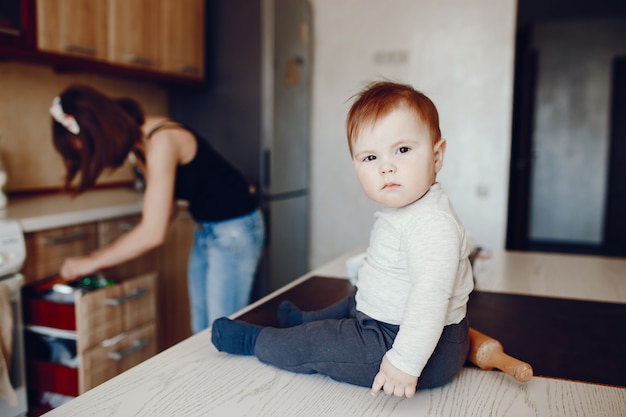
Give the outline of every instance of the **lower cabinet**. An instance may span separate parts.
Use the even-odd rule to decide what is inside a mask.
[[[68,256],[81,255],[108,244],[132,228],[140,219],[139,214],[41,231],[26,233],[27,257],[22,273],[27,283],[23,290],[23,301],[29,396],[29,416],[37,416],[94,387],[191,335],[187,283],[187,264],[192,241],[194,224],[186,208],[181,208],[170,226],[165,244],[141,257],[101,272],[105,278],[113,280],[116,284],[84,293],[74,300],[55,300],[42,295],[56,283],[61,262]]]
[[[37,415],[56,407],[154,355],[157,351],[156,302],[157,273],[153,272],[113,283],[101,288],[84,292],[76,290],[73,295],[62,292],[64,287],[57,277],[30,284],[25,287],[23,293],[27,377],[29,392],[29,416]],[[55,290],[54,284],[61,285],[61,290]]]

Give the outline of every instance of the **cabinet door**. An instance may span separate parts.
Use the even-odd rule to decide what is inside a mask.
[[[195,224],[186,208],[180,208],[177,217],[170,226],[165,244],[159,250],[159,257],[158,315],[160,348],[162,351],[191,336],[187,274],[188,260],[193,240],[193,232]]]
[[[160,28],[160,10],[157,3],[152,0],[109,0],[109,29],[108,60],[117,64],[133,66],[154,70],[159,68],[159,39],[158,35]]]
[[[161,0],[161,7],[162,25],[161,29],[162,67],[163,71],[193,78],[204,78],[204,42],[205,38],[204,27],[205,9],[204,0]]]
[[[63,260],[67,257],[84,255],[96,249],[97,245],[97,231],[95,223],[84,224],[29,233],[25,234],[27,256],[23,270],[23,274],[27,282],[31,282],[52,276],[58,273]]]
[[[107,269],[103,272],[108,278],[117,279],[124,279],[155,270],[157,262],[157,250],[152,250],[139,257]],[[106,246],[133,228],[141,219],[141,215],[132,215],[98,222],[98,247]]]
[[[107,0],[37,0],[38,46],[41,50],[95,59],[106,59],[107,29]]]

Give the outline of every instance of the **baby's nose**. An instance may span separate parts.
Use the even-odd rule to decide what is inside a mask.
[[[395,172],[395,167],[393,164],[389,163],[383,163],[380,168],[381,175],[382,174],[387,174]]]

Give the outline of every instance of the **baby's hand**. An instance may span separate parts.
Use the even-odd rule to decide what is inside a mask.
[[[394,395],[398,397],[406,396],[408,398],[413,397],[416,391],[416,386],[418,381],[418,377],[407,374],[397,368],[384,356],[378,373],[374,379],[371,392],[372,395],[376,396],[382,387],[382,390],[388,395]]]

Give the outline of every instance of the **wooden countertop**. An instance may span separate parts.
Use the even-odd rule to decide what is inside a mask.
[[[261,363],[256,358],[230,355],[216,351],[210,341],[210,329],[187,339],[126,372],[106,382],[45,415],[49,416],[170,416],[175,415],[196,416],[388,416],[565,416],[580,415],[601,417],[626,416],[626,388],[539,377],[523,384],[498,371],[486,371],[466,366],[451,383],[436,389],[421,391],[410,399],[402,399],[381,394],[372,398],[368,389],[337,382],[320,375],[302,375],[279,370]],[[484,285],[491,288],[509,288],[533,291],[534,286],[521,283],[505,283],[506,279],[499,275],[500,265],[508,265],[512,262],[545,265],[542,255],[503,252],[493,256],[493,262],[487,262],[483,276]],[[344,280],[346,276],[345,261],[359,250],[339,257],[232,316],[237,317],[315,275],[330,276]],[[533,268],[530,280],[549,279],[550,268]],[[622,264],[601,258],[587,261],[611,264],[609,269],[622,268]],[[512,281],[524,280],[527,275],[522,267],[519,274],[513,273]],[[567,285],[567,277],[554,277],[563,284]],[[597,284],[603,277],[594,277]],[[626,284],[622,282],[620,294]]]
[[[10,199],[6,208],[0,212],[0,218],[10,218],[19,220],[25,233],[88,222],[101,220],[140,213],[142,209],[142,199],[143,195],[129,188],[108,189],[88,191],[76,197],[66,194],[56,194],[41,196],[17,198]]]

